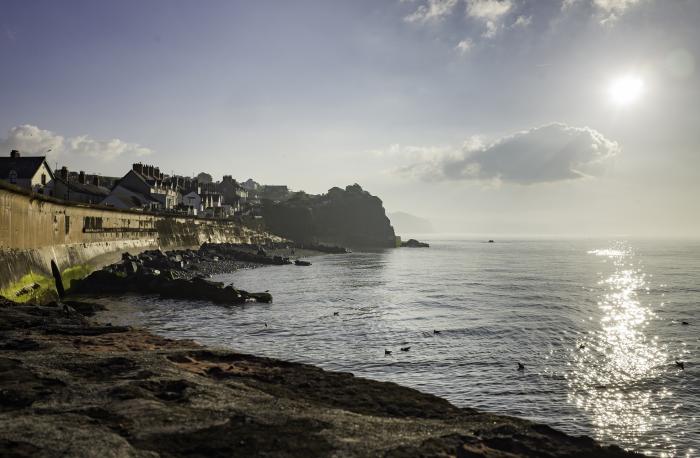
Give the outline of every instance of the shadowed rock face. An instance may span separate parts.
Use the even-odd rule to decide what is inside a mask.
[[[321,242],[353,247],[395,247],[395,233],[386,215],[381,200],[365,191],[358,185],[352,185],[343,190],[337,187],[329,190],[327,194],[315,196],[300,193],[285,201],[276,203],[265,200],[263,207],[263,215],[267,228],[273,233],[303,243],[312,243]]]
[[[394,384],[356,378],[351,374],[330,372],[311,366],[230,352],[209,350],[190,341],[175,341],[130,328],[90,324],[80,312],[94,309],[84,304],[70,308],[29,306],[0,301],[0,457],[66,456],[199,457],[302,457],[327,456],[446,457],[580,456],[598,457],[633,456],[615,447],[601,447],[588,437],[571,437],[550,428],[514,418],[497,416],[457,407],[440,398]]]

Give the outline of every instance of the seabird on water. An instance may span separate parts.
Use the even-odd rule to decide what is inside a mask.
[[[411,347],[409,346],[405,347],[401,347],[400,350],[404,352],[408,352],[409,351]]]
[[[385,349],[385,355],[391,355],[392,353],[392,351],[388,350]]]
[[[433,334],[437,335],[441,334],[441,331],[437,330],[435,330],[434,329]]]
[[[520,371],[524,371],[525,367],[522,363],[518,362],[518,366],[517,370]]]
[[[684,370],[684,362],[682,361],[678,361],[676,360],[675,362],[676,366],[680,368],[682,370]]]

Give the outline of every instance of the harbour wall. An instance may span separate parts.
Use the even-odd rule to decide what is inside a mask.
[[[181,216],[165,216],[161,214],[125,210],[67,202],[34,193],[0,181],[0,295],[19,302],[42,301],[55,294],[51,263],[56,264],[67,287],[72,279],[82,278],[94,270],[119,259],[122,252],[138,253],[148,249],[169,249],[197,247],[206,242],[253,243],[281,242],[282,238],[263,232],[258,232],[234,222]]]

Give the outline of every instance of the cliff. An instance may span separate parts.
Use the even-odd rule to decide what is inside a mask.
[[[321,243],[341,245],[349,247],[363,248],[372,247],[376,248],[395,247],[396,241],[394,230],[386,214],[381,200],[356,184],[345,187],[345,191],[336,187],[330,189],[326,194],[314,196],[299,192],[284,202],[263,201],[263,216],[267,228],[270,232],[301,243]]]

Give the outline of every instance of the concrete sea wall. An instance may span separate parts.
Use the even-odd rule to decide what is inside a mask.
[[[36,300],[50,295],[54,288],[51,266],[52,261],[58,266],[67,287],[72,279],[81,278],[96,269],[117,260],[122,252],[128,251],[133,254],[153,248],[167,249],[197,247],[205,242],[260,243],[283,240],[270,234],[258,232],[232,222],[161,215],[135,211],[126,211],[66,202],[30,192],[0,181],[0,295],[16,301]]]

